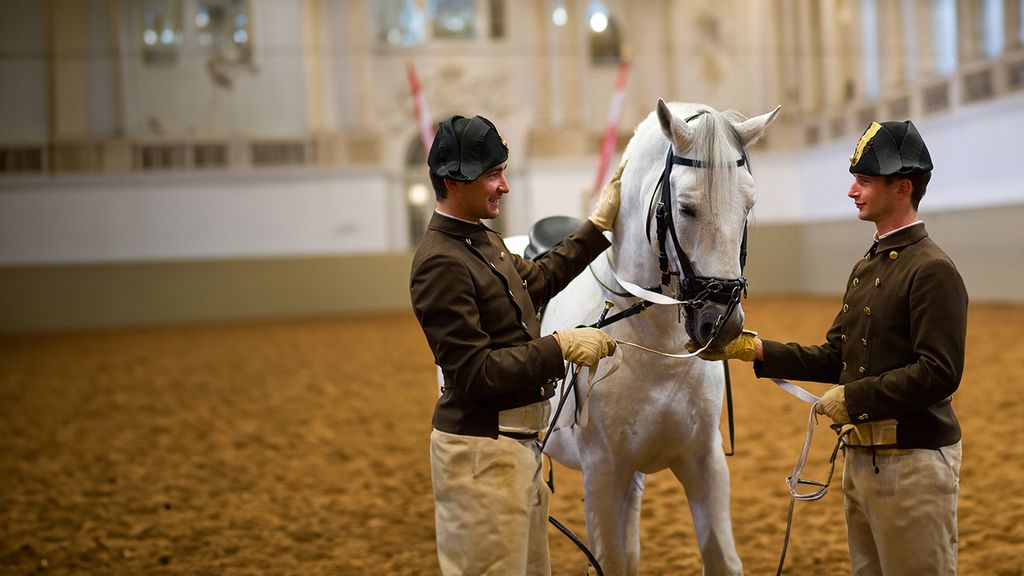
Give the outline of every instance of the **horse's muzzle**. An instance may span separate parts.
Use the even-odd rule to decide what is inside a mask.
[[[736,303],[735,307],[715,302],[709,302],[700,308],[690,312],[695,315],[692,321],[687,323],[687,331],[692,339],[702,348],[707,345],[709,349],[715,350],[720,349],[737,337],[742,332],[744,317],[742,306]]]

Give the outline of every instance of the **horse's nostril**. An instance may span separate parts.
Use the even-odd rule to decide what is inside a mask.
[[[711,339],[713,335],[714,329],[714,323],[708,322],[704,322],[700,324],[698,331],[698,339],[704,343],[708,343]]]

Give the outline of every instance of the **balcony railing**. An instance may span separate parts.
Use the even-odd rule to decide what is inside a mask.
[[[928,78],[912,86],[904,86],[871,102],[855,102],[842,108],[816,114],[812,113],[799,118],[792,115],[787,118],[799,127],[791,133],[796,136],[789,141],[794,147],[813,146],[829,140],[850,137],[852,132],[862,130],[872,121],[882,119],[897,119],[918,118],[947,113],[962,107],[1003,97],[1024,90],[1024,49],[1018,49],[997,59],[980,61],[962,65],[950,76]]]
[[[336,134],[331,136],[303,138],[192,140],[179,137],[175,138],[65,140],[58,142],[0,142],[0,177],[100,173],[201,171],[208,170],[256,170],[274,168],[376,164],[380,162],[380,137],[370,134]]]
[[[252,170],[321,166],[378,165],[383,161],[384,135],[365,131],[304,137],[195,139],[183,137],[0,142],[0,178],[9,177],[90,173],[131,173],[221,170]],[[994,59],[963,64],[950,76],[927,78],[913,85],[899,87],[874,101],[854,101],[840,108],[810,113],[783,109],[782,124],[788,129],[774,132],[770,142],[760,142],[762,148],[798,148],[817,145],[858,134],[873,120],[928,117],[1024,91],[1024,47]],[[529,153],[536,158],[595,153],[602,134],[587,129],[557,130],[538,128],[530,133]],[[622,133],[617,148],[622,149],[631,134]]]

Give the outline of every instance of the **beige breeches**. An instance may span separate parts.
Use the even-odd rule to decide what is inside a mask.
[[[550,566],[547,531],[549,490],[541,478],[540,453],[536,441],[521,441],[502,436],[496,439],[449,434],[435,429],[430,436],[432,477],[435,502],[435,520],[437,547],[441,570],[445,576],[462,575],[550,575]]]
[[[846,448],[843,475],[844,501],[853,576],[943,576],[957,574],[957,506],[962,445],[958,443],[939,449],[890,450],[880,449],[873,456],[870,448]]]

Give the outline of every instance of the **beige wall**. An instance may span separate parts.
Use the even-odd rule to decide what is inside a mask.
[[[0,332],[40,332],[193,322],[343,314],[379,311],[409,310],[408,281],[411,253],[385,255],[281,258],[173,262],[16,266],[0,267]],[[870,224],[852,220],[797,225],[763,225],[751,227],[747,273],[751,294],[837,296],[841,293],[852,263],[868,248],[873,230]],[[1024,204],[991,208],[923,214],[931,236],[948,252],[963,274],[972,302],[1024,302],[1024,226]]]
[[[852,218],[848,220],[823,222],[800,225],[772,225],[751,227],[747,274],[751,291],[781,294],[840,295],[855,260],[869,248],[874,226]],[[1009,302],[1024,303],[1024,295],[1020,288],[1024,283],[1024,227],[1019,225],[1024,217],[1024,204],[921,214],[931,236],[952,258],[963,276],[972,302]]]
[[[194,322],[343,314],[409,308],[408,283],[411,254],[388,255],[134,263],[0,267],[0,332],[57,331]]]

